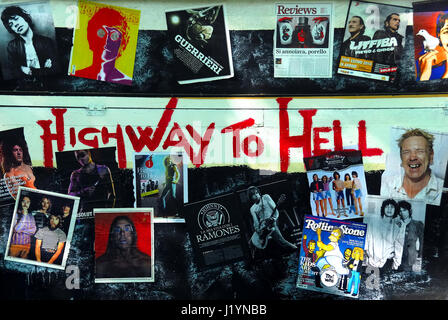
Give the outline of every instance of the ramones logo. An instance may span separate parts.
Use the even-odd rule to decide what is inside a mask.
[[[226,224],[230,222],[230,216],[226,208],[222,205],[218,203],[209,203],[202,207],[199,212],[198,217],[197,215],[198,224],[201,230],[204,230]]]

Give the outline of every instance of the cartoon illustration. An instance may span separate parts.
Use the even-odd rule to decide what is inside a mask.
[[[359,284],[361,278],[362,262],[364,259],[364,251],[363,249],[359,247],[354,247],[351,257],[353,258],[349,261],[348,266],[351,270],[351,276],[349,280],[347,290],[344,292],[347,294],[351,293],[353,297],[358,295]]]

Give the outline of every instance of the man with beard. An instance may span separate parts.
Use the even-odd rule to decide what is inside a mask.
[[[391,42],[391,46],[394,46],[393,50],[377,52],[374,56],[374,62],[390,65],[394,65],[396,66],[402,55],[403,51],[403,47],[402,42],[404,37],[398,33],[398,31],[400,24],[400,17],[398,13],[392,13],[385,18],[384,25],[384,30],[377,30],[373,36],[373,40],[390,38],[390,39],[394,38],[396,42],[396,46],[392,40]]]
[[[364,35],[365,29],[365,24],[363,19],[359,16],[353,16],[350,20],[347,27],[350,33],[350,37],[342,43],[340,52],[342,56],[354,57],[359,58],[368,59],[369,55],[365,53],[357,53],[357,51],[361,51],[363,50],[355,50],[350,47],[358,47],[359,42],[371,40],[369,36]]]
[[[95,278],[126,278],[151,277],[151,257],[137,249],[137,232],[133,221],[127,216],[118,216],[113,221],[110,228],[107,248],[105,253],[96,259],[95,263],[96,269]]]
[[[61,219],[60,215],[50,214],[49,225],[37,231],[35,235],[36,240],[36,244],[35,251],[36,261],[41,262],[45,262],[49,264],[53,264],[60,256],[64,248],[65,244],[67,238],[65,233],[59,227]],[[55,262],[60,265],[60,262]]]

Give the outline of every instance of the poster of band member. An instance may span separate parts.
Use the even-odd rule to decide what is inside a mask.
[[[79,0],[78,5],[79,11],[77,25],[73,34],[73,43],[68,73],[69,75],[84,78],[126,85],[132,85],[134,67],[140,17],[140,11],[111,5],[102,4],[94,2]]]
[[[95,223],[95,283],[134,282],[154,282],[154,236],[153,225],[154,221],[152,208],[123,208],[121,209],[94,209]]]
[[[198,269],[204,269],[227,264],[247,258],[249,254],[249,250],[245,236],[243,220],[241,214],[241,209],[236,198],[234,193],[186,204],[183,209],[188,232],[190,236],[194,256]]]
[[[333,7],[332,3],[284,3],[275,5],[275,11],[277,21],[274,36],[274,77],[283,77],[328,78],[332,78],[333,48]]]
[[[36,188],[35,184],[36,180],[33,170],[27,143],[24,137],[23,128],[17,128],[0,132],[0,167],[1,171],[0,188],[0,205],[9,204],[13,203],[16,198],[18,191],[18,187],[23,186],[29,188]]]
[[[188,174],[186,157],[184,153],[180,152],[156,152],[152,153],[139,153],[134,155],[134,175],[135,207],[150,207],[154,208],[154,216],[157,218],[183,219],[180,215],[180,210],[184,203],[188,203]]]
[[[36,2],[1,5],[0,8],[2,24],[0,24],[0,61],[2,72],[3,80],[16,79],[22,79],[26,78],[30,79],[54,74],[59,72],[59,62],[52,11],[49,1],[41,1]]]
[[[5,256],[6,260],[64,270],[68,256],[79,204],[79,198],[71,196],[36,189],[32,189],[24,187],[20,187],[18,193],[14,209]]]
[[[368,228],[366,224],[324,218],[306,215],[305,217],[302,235],[302,248],[300,249],[299,268],[297,283],[297,287],[300,288],[357,298],[359,297],[359,288],[363,271],[363,266],[366,256],[364,249],[366,234]]]
[[[364,221],[368,226],[365,249],[367,258],[366,260],[369,265],[376,268],[390,268],[393,270],[420,272],[422,268],[422,258],[424,229],[426,210],[425,202],[421,200],[415,200],[368,195],[367,200],[367,211]]]
[[[58,169],[58,173],[61,179],[59,192],[75,196],[80,197],[79,218],[89,218],[93,217],[93,208],[115,208],[119,200],[116,190],[116,181],[118,174],[118,166],[115,160],[115,147],[107,147],[109,148],[89,149],[84,149],[72,151],[56,152],[56,161]]]
[[[446,147],[448,143],[448,133],[434,132],[419,128],[409,128],[391,127],[390,152],[386,158],[386,168],[381,177],[381,189],[380,194],[384,196],[395,198],[415,199],[422,200],[431,205],[439,206],[441,202],[443,187],[443,182],[446,171],[448,159],[448,150]]]
[[[246,234],[251,252],[251,259],[258,260],[282,256],[296,252],[303,215],[296,211],[294,204],[294,200],[291,193],[291,186],[286,180],[281,180],[257,186],[253,185],[237,193],[240,201],[240,213],[247,227],[247,234]]]
[[[448,77],[448,71],[446,63],[448,48],[448,26],[446,23],[448,20],[448,3],[445,1],[425,1],[413,3],[414,16],[413,14],[414,47],[416,71],[416,77],[418,81],[424,81],[438,79],[443,79]]]
[[[412,9],[410,8],[386,4],[360,1],[351,1],[346,19],[345,30],[339,54],[337,72],[339,74],[390,82],[395,80],[399,71],[400,63],[405,45],[406,28],[411,19]]]
[[[310,194],[310,202],[313,216],[318,216],[339,219],[352,219],[364,216],[364,212],[365,198],[367,194],[367,187],[365,177],[361,151],[339,151],[337,152],[332,152],[319,156],[304,158],[305,167],[307,172]]]
[[[169,39],[176,62],[175,72],[179,84],[184,84],[216,80],[230,78],[234,75],[229,33],[225,19],[226,16],[224,4],[204,7],[192,8],[165,12]]]

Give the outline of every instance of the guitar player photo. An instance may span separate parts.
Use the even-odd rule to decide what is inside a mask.
[[[278,254],[282,255],[297,251],[298,233],[300,222],[300,218],[293,205],[292,198],[287,190],[291,190],[285,181],[281,181],[259,186],[251,186],[240,192],[239,196],[243,207],[248,214],[244,215],[246,224],[249,231],[248,240],[253,259],[266,258]]]

